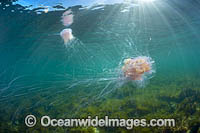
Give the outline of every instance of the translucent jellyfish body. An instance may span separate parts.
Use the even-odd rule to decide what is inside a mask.
[[[71,10],[68,10],[64,12],[62,16],[62,20],[61,20],[64,26],[70,26],[73,22],[73,15]],[[69,41],[73,39],[74,37],[72,33],[72,29],[68,28],[64,29],[60,32],[60,35],[64,41],[65,46]]]
[[[73,15],[71,10],[68,10],[64,12],[62,16],[62,20],[61,20],[64,26],[70,26],[73,22]]]
[[[122,68],[122,70],[124,74],[124,76],[132,80],[142,80],[145,74],[151,74],[153,72],[152,69],[152,63],[153,65],[154,61],[152,61],[150,57],[142,56],[138,56],[140,57],[133,58],[129,58],[124,60],[124,64]]]
[[[72,30],[69,28],[65,28],[67,29],[63,29],[60,33],[60,35],[64,41],[65,45],[66,44],[71,40],[74,38],[72,34]]]

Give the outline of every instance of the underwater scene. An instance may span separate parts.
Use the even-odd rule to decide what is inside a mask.
[[[47,133],[80,133],[174,133],[200,133],[200,1],[196,0],[92,0],[4,0],[0,2],[0,133],[38,133],[42,132]],[[103,119],[107,116],[111,119],[125,119],[123,124],[121,120],[121,125],[114,125],[110,126],[106,125],[84,126],[66,125],[65,119],[82,119],[95,118]],[[144,120],[151,124],[138,125],[134,123],[130,119]],[[161,120],[174,119],[174,124],[168,125]],[[158,120],[152,124],[151,119]],[[59,122],[55,119],[64,119]],[[48,118],[52,118],[50,122]],[[41,118],[44,118],[43,123]]]

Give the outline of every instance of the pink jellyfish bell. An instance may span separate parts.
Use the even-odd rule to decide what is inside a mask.
[[[151,62],[149,57],[141,56],[139,57],[133,58],[129,58],[124,60],[124,64],[122,68],[123,74],[124,72],[124,76],[131,79],[132,80],[142,80],[142,77],[145,73],[150,72],[151,72],[152,68],[152,63],[154,63],[152,60]]]
[[[63,29],[60,33],[60,35],[64,41],[65,45],[66,44],[71,40],[74,38],[72,34],[72,30],[69,28],[65,28],[67,29]]]
[[[64,12],[62,16],[62,20],[61,20],[64,26],[70,26],[73,22],[73,15],[71,10],[68,10]]]

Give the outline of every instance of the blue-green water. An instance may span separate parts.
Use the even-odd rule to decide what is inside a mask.
[[[102,8],[94,9],[97,7],[83,8],[77,6],[71,7],[74,17],[74,22],[70,27],[73,31],[75,38],[66,48],[59,34],[62,29],[67,28],[60,22],[62,14],[65,10],[53,11],[46,13],[37,14],[34,10],[28,10],[18,9],[18,5],[11,5],[4,10],[2,4],[0,8],[0,111],[1,130],[20,131],[19,128],[26,130],[23,120],[27,114],[34,114],[39,117],[46,114],[56,117],[74,117],[92,115],[107,115],[101,112],[109,110],[106,104],[113,100],[120,100],[115,103],[120,105],[128,99],[138,105],[148,106],[149,110],[144,114],[135,115],[136,113],[126,114],[126,117],[144,117],[155,112],[159,112],[161,107],[168,108],[172,104],[178,107],[179,103],[169,99],[175,97],[183,91],[190,89],[199,91],[200,87],[200,73],[199,69],[200,65],[200,15],[200,6],[198,2],[192,1],[158,1],[152,3],[134,4],[128,3],[108,5],[98,5]],[[155,62],[153,69],[155,72],[143,82],[143,86],[139,87],[135,84],[125,83],[119,79],[121,66],[124,59],[139,56],[150,56]],[[108,115],[115,117],[117,113],[123,112],[118,107],[114,108]],[[126,106],[123,111],[127,112],[134,108]],[[148,105],[150,97],[155,105],[155,106]],[[163,97],[169,97],[167,102],[162,102]],[[197,102],[197,109],[200,104],[198,100],[190,103]],[[172,112],[176,112],[176,109],[172,109]],[[166,112],[171,113],[168,109]]]

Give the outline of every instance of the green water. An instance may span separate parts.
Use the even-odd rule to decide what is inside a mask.
[[[32,11],[24,10],[22,14],[19,11],[11,12],[7,10],[0,9],[0,85],[0,131],[5,132],[13,131],[22,132],[27,131],[32,132],[49,131],[53,132],[76,131],[82,130],[88,133],[87,129],[82,129],[52,128],[46,129],[37,124],[35,128],[27,128],[24,124],[24,119],[27,114],[33,114],[39,118],[44,115],[48,115],[57,118],[85,117],[89,115],[93,116],[98,115],[102,117],[106,115],[111,117],[132,118],[176,118],[178,126],[169,130],[174,131],[197,131],[200,124],[199,118],[200,98],[200,73],[199,69],[200,65],[200,41],[199,37],[200,33],[200,25],[199,4],[195,2],[176,2],[158,1],[153,4],[136,5],[132,7],[128,4],[120,4],[106,5],[100,9],[79,9],[79,6],[72,7],[74,18],[74,22],[70,27],[73,31],[75,38],[66,48],[59,34],[61,30],[65,28],[60,21],[63,11],[54,11],[46,13],[38,14]],[[138,87],[137,84],[127,83],[123,83],[119,80],[121,64],[124,59],[139,56],[150,56],[155,62],[153,69],[155,72],[142,83],[144,87]],[[169,128],[137,128],[129,131],[144,131],[153,132],[164,131]],[[110,129],[100,128],[101,132],[118,132],[127,130],[119,128]],[[9,8],[18,8],[15,4]],[[121,12],[125,9],[129,10],[126,12]]]

